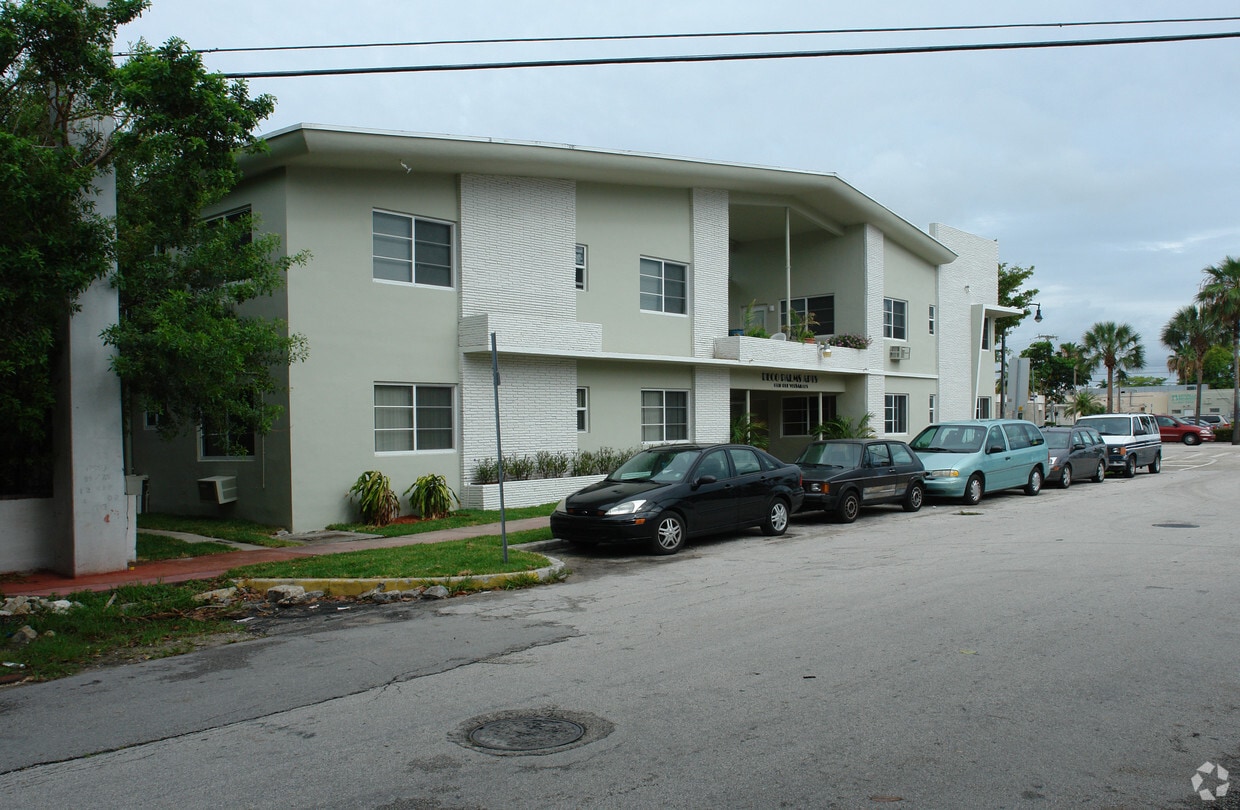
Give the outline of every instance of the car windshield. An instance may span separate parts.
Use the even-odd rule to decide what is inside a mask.
[[[630,459],[608,476],[609,481],[649,481],[659,483],[670,483],[683,479],[701,453],[699,448],[664,448],[643,451]]]
[[[933,425],[923,430],[910,444],[915,451],[933,453],[974,453],[980,450],[986,434],[986,428],[975,425]]]
[[[800,465],[849,469],[860,466],[862,450],[861,445],[852,443],[810,444],[794,462]]]
[[[1102,417],[1098,418],[1089,418],[1088,425],[1096,430],[1103,435],[1121,436],[1128,435],[1132,432],[1131,420],[1127,417],[1117,417],[1111,418]]]
[[[1069,447],[1069,442],[1070,434],[1066,432],[1052,431],[1043,431],[1045,436],[1048,447],[1052,449],[1065,449]]]

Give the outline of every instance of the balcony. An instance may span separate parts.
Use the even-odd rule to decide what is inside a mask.
[[[809,344],[745,336],[728,336],[714,339],[714,359],[729,360],[742,364],[792,369],[836,372],[841,373],[861,373],[869,370],[868,350],[828,346],[819,343]]]

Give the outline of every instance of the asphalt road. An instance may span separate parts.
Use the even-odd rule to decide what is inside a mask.
[[[553,550],[577,571],[565,584],[287,621],[266,638],[176,658],[101,670],[56,682],[0,689],[0,805],[27,808],[76,806],[486,808],[668,807],[1177,808],[1234,806],[1240,786],[1223,802],[1204,803],[1189,782],[1200,765],[1223,764],[1240,782],[1239,451],[1167,446],[1164,472],[1028,496],[1016,492],[988,497],[976,508],[935,502],[912,516],[884,506],[847,527],[799,515],[786,537],[770,539],[753,532],[694,544],[673,558],[653,558],[616,546],[583,554]],[[1217,770],[1202,785],[1218,789]]]

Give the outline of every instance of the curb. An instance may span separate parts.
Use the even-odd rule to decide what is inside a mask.
[[[557,558],[547,557],[551,565],[532,570],[471,576],[408,578],[358,578],[344,579],[322,578],[256,578],[235,580],[238,585],[262,593],[277,585],[299,585],[307,591],[321,591],[327,596],[356,597],[382,586],[382,590],[389,592],[412,590],[421,586],[434,585],[450,586],[456,584],[468,583],[487,589],[502,587],[511,581],[533,576],[540,582],[548,582],[557,579],[565,569],[564,563]]]

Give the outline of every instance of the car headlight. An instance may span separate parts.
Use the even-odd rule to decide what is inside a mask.
[[[609,516],[636,514],[646,503],[646,499],[639,499],[637,500],[625,501],[609,509],[605,514]]]
[[[952,478],[959,477],[960,474],[958,470],[954,469],[941,469],[937,470],[931,470],[927,472],[928,477],[937,478]]]
[[[560,500],[556,505],[554,511],[558,513],[567,513],[567,509],[566,504],[567,498],[565,497]]]
[[[1053,467],[1058,466],[1060,460],[1058,456],[1049,456],[1049,464]]]

